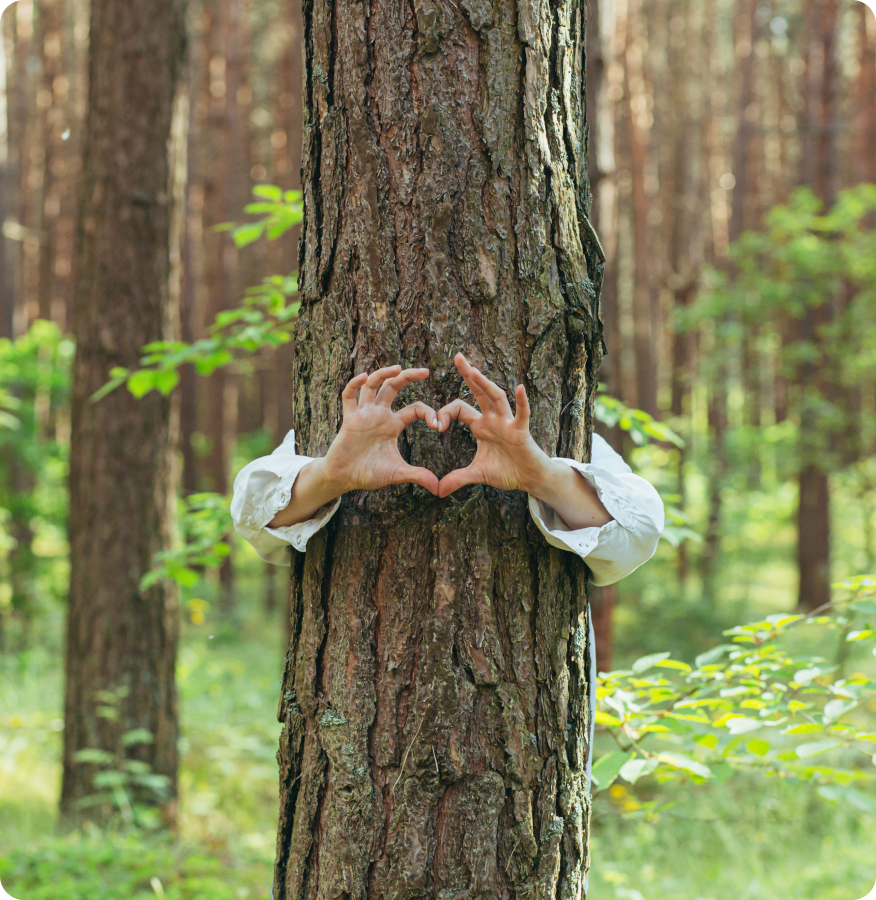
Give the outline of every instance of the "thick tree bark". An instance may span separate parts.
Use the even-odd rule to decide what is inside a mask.
[[[581,897],[588,869],[589,800],[585,776],[589,734],[586,567],[576,556],[547,547],[529,518],[525,496],[475,486],[441,502],[418,488],[407,486],[346,497],[337,516],[293,562],[291,633],[280,709],[281,802],[274,890],[276,900],[310,897]],[[549,453],[583,458],[590,452],[591,402],[601,350],[598,302],[603,260],[589,222],[584,115],[584,4],[464,0],[461,6],[317,1],[305,3],[305,219],[300,263],[303,307],[298,329],[295,396],[299,441],[309,454],[324,453],[341,423],[340,391],[354,373],[390,363],[430,366],[432,378],[410,392],[438,406],[461,393],[452,355],[461,348],[508,390],[524,381],[531,395],[534,436]],[[469,433],[458,425],[443,437],[412,427],[403,441],[405,455],[440,474],[470,461],[475,450]]]
[[[175,485],[174,473],[175,427],[171,401],[152,393],[140,402],[121,389],[95,405],[89,401],[114,366],[136,366],[143,343],[173,337],[178,312],[179,244],[182,230],[181,188],[185,171],[186,98],[179,92],[185,53],[184,3],[179,0],[94,0],[91,19],[90,84],[79,228],[78,271],[74,321],[77,346],[73,384],[70,492],[71,572],[66,666],[67,680],[61,809],[65,817],[78,818],[77,800],[93,793],[94,765],[76,763],[75,753],[89,747],[140,760],[170,779],[172,795],[165,812],[172,817],[176,787],[178,725],[174,673],[178,624],[175,592],[163,583],[141,592],[139,579],[151,567],[154,553],[169,546]],[[121,736],[137,727],[150,731],[153,741],[125,749]],[[121,691],[117,720],[104,716],[107,698],[101,691]]]

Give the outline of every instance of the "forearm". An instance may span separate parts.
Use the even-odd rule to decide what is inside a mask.
[[[329,474],[324,458],[318,458],[309,463],[300,471],[293,486],[290,501],[286,508],[280,511],[268,525],[273,528],[292,526],[310,520],[319,509],[335,500],[345,492],[344,487]]]
[[[544,479],[528,490],[533,496],[552,507],[570,529],[575,530],[591,527],[601,527],[613,521],[613,517],[601,502],[595,487],[585,478],[568,464],[559,460],[548,460],[544,467]]]

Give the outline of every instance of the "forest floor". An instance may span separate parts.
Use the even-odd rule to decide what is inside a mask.
[[[57,612],[31,652],[0,658],[0,880],[12,896],[24,900],[268,900],[277,817],[276,710],[285,637],[282,610],[265,613],[263,568],[243,547],[238,581],[239,607],[233,622],[221,622],[205,584],[187,596],[178,671],[182,729],[179,834],[173,839],[150,833],[99,832],[59,833],[56,821],[62,728],[62,618]],[[863,809],[833,802],[806,784],[735,775],[723,783],[662,785],[645,778],[632,790],[618,785],[595,797],[590,900],[855,900],[867,894],[876,879],[876,803]],[[655,561],[623,583],[616,614],[616,668],[648,652],[671,649],[675,658],[687,659],[720,641],[722,628],[792,606],[793,499],[773,494],[769,504],[750,494],[745,503],[730,500],[726,516],[741,548],[726,556],[719,602],[705,607],[694,592],[672,588],[676,551],[663,543]],[[645,814],[640,805],[655,797],[676,804],[657,816]],[[285,580],[277,572],[277,595],[282,605]]]

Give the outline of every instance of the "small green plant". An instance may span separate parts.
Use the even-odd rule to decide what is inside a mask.
[[[168,800],[170,783],[166,776],[154,773],[150,765],[140,760],[129,758],[126,753],[135,746],[152,743],[153,735],[146,728],[135,728],[121,734],[115,752],[97,748],[88,748],[78,751],[74,756],[74,762],[81,764],[88,764],[98,767],[91,779],[94,792],[76,802],[81,809],[104,806],[112,809],[124,825],[154,828],[159,824],[154,806]],[[95,697],[98,702],[97,715],[113,722],[120,720],[120,705],[128,694],[128,688],[123,686],[113,690],[96,691]]]
[[[199,578],[199,569],[217,569],[230,552],[228,541],[230,499],[218,493],[198,493],[180,500],[179,526],[182,540],[177,547],[157,554],[152,569],[142,577],[140,587],[145,590],[158,581],[169,578],[183,587],[193,587]]]
[[[876,623],[876,576],[856,578],[834,586],[840,596],[833,602],[834,616],[821,609],[809,615],[779,614],[725,631],[730,640],[698,656],[693,666],[671,658],[670,652],[653,653],[634,662],[630,669],[599,674],[597,726],[613,737],[618,748],[602,756],[593,766],[594,791],[606,790],[618,777],[631,785],[652,772],[659,783],[684,777],[700,782],[713,778],[724,779],[735,769],[808,781],[818,785],[823,796],[865,805],[874,802],[852,785],[876,782],[876,734],[865,710],[876,694],[876,683],[863,673],[845,674],[849,646],[868,646],[876,656],[876,634],[870,623]],[[806,644],[805,629],[816,629],[818,646],[824,646],[833,633],[838,651],[833,662],[795,650],[793,644]],[[829,765],[815,758],[830,754]]]
[[[640,447],[651,441],[666,442],[680,448],[684,446],[684,440],[666,425],[660,422],[648,413],[628,406],[618,399],[599,392],[594,401],[594,415],[598,421],[610,428],[617,426],[629,434],[634,443]]]

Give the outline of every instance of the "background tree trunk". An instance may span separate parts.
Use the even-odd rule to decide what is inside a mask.
[[[589,733],[586,567],[576,556],[547,547],[530,520],[525,496],[476,487],[440,502],[418,488],[406,486],[346,497],[336,518],[293,562],[291,633],[280,710],[281,803],[274,891],[276,900],[309,897],[513,896],[581,897],[588,869],[589,800],[585,775]],[[304,302],[296,340],[295,421],[303,452],[324,454],[341,421],[340,390],[355,373],[385,364],[428,365],[433,377],[409,392],[439,406],[461,392],[452,357],[461,348],[508,391],[525,381],[534,407],[533,434],[549,453],[585,458],[590,450],[591,402],[601,351],[598,299],[603,260],[589,222],[584,117],[584,3],[488,3],[466,0],[460,7],[417,2],[415,20],[407,6],[316,0],[305,5],[304,235],[299,260]],[[441,474],[468,462],[475,451],[470,434],[458,425],[443,437],[412,427],[402,443],[406,457]]]
[[[181,196],[185,170],[186,98],[178,90],[184,70],[185,41],[184,4],[181,0],[93,0],[91,24],[90,85],[79,228],[78,277],[74,321],[77,349],[73,383],[70,526],[71,554],[62,799],[62,814],[77,818],[76,801],[93,792],[94,766],[76,763],[74,754],[87,747],[138,758],[169,779],[175,797],[178,729],[174,672],[178,625],[175,593],[163,583],[141,592],[139,579],[151,566],[154,553],[168,546],[175,481],[174,477],[175,423],[170,400],[153,393],[139,402],[123,389],[93,405],[88,398],[104,383],[112,366],[136,366],[143,343],[172,337],[178,315],[179,244],[183,223]],[[123,750],[121,736],[134,728],[148,729],[154,740]],[[118,720],[106,717],[107,697],[98,691],[119,691]]]
[[[835,400],[836,387],[830,365],[826,331],[834,316],[835,297],[828,297],[808,310],[802,324],[805,339],[814,343],[815,359],[802,364],[798,377],[804,393],[801,419],[798,524],[798,561],[799,575],[798,606],[806,611],[830,602],[830,483],[825,456],[832,441],[828,439],[827,430],[813,411],[825,400]],[[837,0],[816,0],[808,6],[804,133],[801,179],[823,202],[826,210],[836,201],[837,179],[837,140],[836,53]]]

